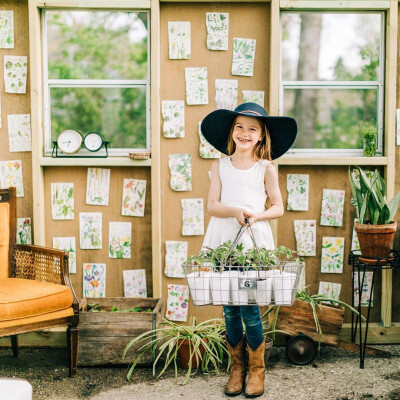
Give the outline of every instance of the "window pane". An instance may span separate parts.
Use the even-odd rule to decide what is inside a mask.
[[[362,149],[362,138],[359,133],[360,124],[364,121],[376,120],[377,106],[377,89],[342,89],[320,88],[305,89],[284,89],[283,114],[293,117],[297,120],[299,132],[293,148],[302,149]]]
[[[302,13],[282,13],[282,40],[282,80],[310,81],[325,80],[358,81],[362,80],[371,81],[379,80],[380,47],[382,32],[381,13],[327,13],[306,12]]]
[[[148,16],[147,12],[112,12],[78,11],[46,11],[48,65],[48,75],[50,79],[147,79],[147,42],[148,38],[147,21]]]
[[[56,140],[59,133],[66,129],[73,129],[85,133],[92,131],[100,132],[104,135],[105,139],[111,141],[111,148],[146,148],[146,87],[124,88],[89,88],[85,87],[75,88],[70,88],[51,88],[50,92],[51,98],[51,141]]]

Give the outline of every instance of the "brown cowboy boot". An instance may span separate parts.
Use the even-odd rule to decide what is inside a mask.
[[[249,370],[249,377],[246,385],[245,392],[245,396],[250,398],[254,397],[258,397],[264,393],[265,364],[264,360],[265,346],[265,338],[257,349],[253,351],[249,345],[247,345],[249,360],[248,366]]]
[[[231,347],[227,339],[227,346],[231,357],[231,361],[230,376],[228,382],[225,387],[225,394],[229,396],[235,396],[241,394],[243,390],[246,376],[246,364],[245,360],[246,354],[246,342],[244,336],[241,341],[237,344],[235,348]]]

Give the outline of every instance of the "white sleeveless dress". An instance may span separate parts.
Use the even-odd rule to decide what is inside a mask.
[[[255,213],[264,211],[267,197],[264,180],[266,166],[271,162],[266,160],[261,160],[248,169],[242,170],[236,168],[231,164],[230,157],[226,157],[219,160],[219,173],[222,185],[220,202],[225,205],[230,206],[239,207],[251,212]],[[203,242],[203,249],[205,246],[214,249],[224,242],[230,240],[233,242],[241,226],[237,221],[235,217],[219,218],[213,216],[210,221]],[[267,220],[254,222],[251,227],[258,247],[263,247],[267,249],[274,249],[274,242],[270,226]],[[254,246],[247,229],[238,242],[243,244],[245,250]]]

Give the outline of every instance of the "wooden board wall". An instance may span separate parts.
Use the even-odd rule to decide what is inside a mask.
[[[0,129],[0,161],[17,160],[22,160],[22,165],[24,192],[24,197],[17,199],[17,217],[32,218],[33,209],[32,188],[32,178],[31,171],[32,159],[31,152],[9,152],[9,145],[7,115],[18,114],[30,114],[30,87],[29,72],[30,68],[29,51],[28,8],[28,0],[1,0],[0,5],[0,10],[14,10],[14,49],[0,49],[0,78],[1,113],[2,125]],[[28,68],[27,89],[26,94],[19,94],[5,93],[4,81],[3,77],[4,59],[5,55],[20,56],[28,56]],[[32,220],[32,225],[36,222]]]
[[[76,241],[77,257],[77,273],[70,276],[78,299],[82,297],[82,273],[83,263],[106,263],[106,297],[124,297],[122,271],[132,269],[145,269],[148,297],[152,297],[151,221],[150,169],[145,167],[112,167],[110,173],[110,193],[108,206],[86,205],[86,198],[87,167],[46,167],[44,171],[45,199],[45,214],[46,246],[52,246],[52,237],[69,236],[74,236]],[[139,217],[121,216],[123,182],[124,178],[139,179],[147,180],[146,191],[145,216]],[[79,248],[79,212],[102,212],[102,249],[96,250],[85,250]],[[72,182],[74,186],[74,220],[53,220],[51,213],[51,182]],[[132,259],[112,259],[108,257],[109,235],[109,222],[132,222]]]
[[[182,236],[182,212],[180,200],[190,198],[203,198],[205,207],[207,198],[209,183],[208,172],[213,161],[199,158],[198,122],[216,108],[215,95],[215,79],[238,79],[238,104],[242,103],[242,90],[265,90],[265,99],[268,99],[269,49],[269,33],[270,5],[266,3],[217,3],[192,4],[188,3],[161,3],[161,83],[160,100],[185,100],[185,80],[184,69],[188,67],[208,67],[208,89],[209,105],[185,106],[185,138],[175,139],[165,139],[160,131],[162,157],[161,161],[162,209],[162,241],[163,261],[165,257],[165,240],[188,241],[189,254],[196,254],[202,246],[203,236]],[[254,77],[235,76],[231,75],[233,37],[256,39],[256,48]],[[168,21],[191,21],[191,58],[187,60],[168,60]],[[211,51],[206,48],[206,12],[229,12],[229,49],[225,51]],[[175,192],[170,189],[169,183],[168,154],[189,153],[192,159],[192,192]],[[194,314],[200,319],[221,315],[222,307],[194,307],[190,302],[189,315]],[[163,275],[163,297],[167,297],[167,283],[186,284],[186,279],[168,278]],[[210,217],[205,211],[205,230],[209,221]]]

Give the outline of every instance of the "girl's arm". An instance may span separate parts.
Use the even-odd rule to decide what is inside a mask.
[[[235,217],[240,225],[245,225],[244,219],[247,214],[245,210],[237,207],[230,207],[225,205],[220,202],[221,192],[221,182],[219,174],[219,160],[216,160],[212,165],[211,172],[211,176],[209,192],[208,197],[207,208],[207,212],[212,216],[222,218],[231,217]]]
[[[283,203],[281,194],[279,186],[278,174],[275,167],[271,162],[266,166],[265,177],[265,186],[271,206],[266,210],[260,213],[249,214],[245,215],[249,218],[249,223],[251,224],[257,221],[275,219],[281,217],[284,213]]]

